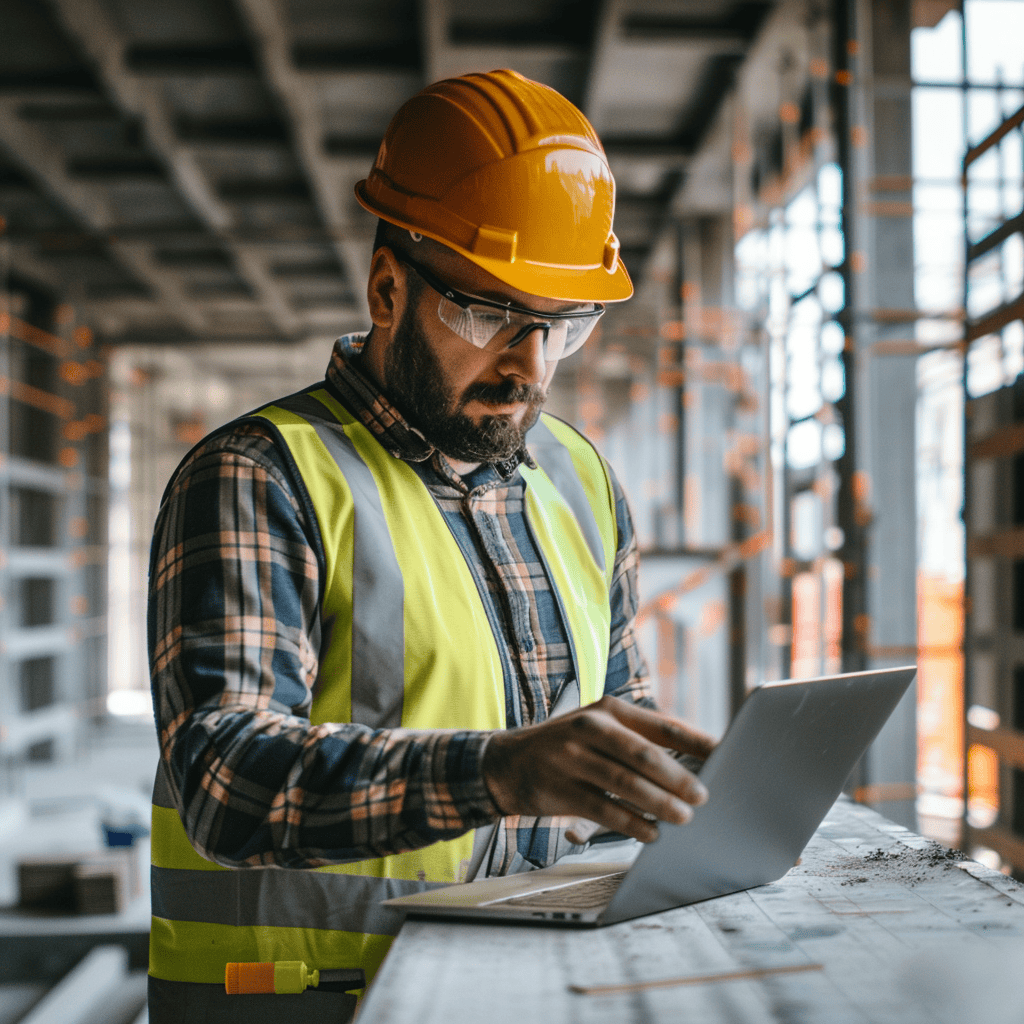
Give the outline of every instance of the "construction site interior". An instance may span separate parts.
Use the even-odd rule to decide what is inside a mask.
[[[555,88],[585,112],[600,136],[616,181],[615,228],[636,295],[609,310],[586,345],[558,368],[546,407],[581,430],[609,460],[629,497],[641,551],[639,629],[659,705],[717,735],[760,682],[917,663],[917,682],[846,784],[854,803],[1024,882],[1024,2],[1017,0],[447,0],[4,0],[0,20],[0,1023],[144,1021],[149,808],[158,748],[150,692],[145,620],[149,547],[162,492],[179,460],[215,426],[321,379],[335,337],[369,326],[365,288],[376,221],[354,200],[394,110],[423,86],[448,76],[507,67]],[[77,983],[69,974],[88,952],[124,949]],[[32,913],[33,886],[64,903]]]

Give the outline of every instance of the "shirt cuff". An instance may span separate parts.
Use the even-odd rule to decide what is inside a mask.
[[[483,759],[486,746],[493,732],[467,731],[442,734],[434,739],[430,760],[431,768],[431,780],[425,788],[427,823],[431,829],[445,832],[466,830],[487,825],[502,817],[502,813],[490,794],[483,775]]]

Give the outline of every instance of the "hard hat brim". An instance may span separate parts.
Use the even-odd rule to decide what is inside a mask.
[[[556,301],[613,303],[630,299],[634,290],[630,277],[621,259],[617,258],[613,269],[609,271],[602,265],[591,267],[553,266],[519,259],[511,261],[481,255],[457,245],[453,241],[378,206],[365,191],[366,179],[355,185],[356,199],[368,212],[399,227],[429,237],[459,254],[503,283],[527,294]]]

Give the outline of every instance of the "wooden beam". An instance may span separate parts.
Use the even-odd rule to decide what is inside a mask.
[[[992,534],[968,538],[968,557],[981,557],[995,555],[1006,558],[1024,558],[1024,528],[1008,528]]]
[[[1024,838],[1016,835],[1007,828],[1000,826],[993,826],[983,829],[970,829],[970,835],[972,842],[988,847],[996,851],[1003,860],[1007,861],[1019,870],[1024,870]]]
[[[886,308],[877,308],[861,314],[862,317],[880,323],[894,324],[911,323],[923,320],[954,321],[961,321],[963,315],[961,310],[954,309],[944,313],[930,312],[916,309]]]
[[[968,167],[990,149],[1001,141],[1011,131],[1024,124],[1024,105],[1008,118],[988,136],[975,146],[968,150],[963,162],[965,180]]]
[[[1009,423],[970,444],[969,449],[970,458],[975,460],[995,458],[1004,458],[1012,456],[1024,451],[1024,423]]]
[[[1019,320],[1024,320],[1024,294],[999,307],[977,320],[968,322],[965,336],[966,342],[971,342],[986,335],[997,332],[1012,322]]]
[[[969,245],[967,251],[967,262],[972,262],[998,246],[1008,238],[1015,234],[1024,232],[1024,211],[1004,223],[977,242]]]
[[[1024,771],[1024,733],[1014,729],[1002,726],[989,730],[968,724],[967,729],[967,741],[969,745],[978,744],[994,751],[1002,763]]]
[[[867,352],[873,356],[918,356],[941,350],[947,351],[959,348],[963,345],[962,341],[958,341],[930,344],[924,344],[912,339],[893,339],[870,344],[867,348]]]

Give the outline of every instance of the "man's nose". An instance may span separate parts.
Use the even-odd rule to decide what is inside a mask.
[[[536,326],[528,331],[515,345],[502,351],[499,358],[499,368],[507,374],[516,376],[529,384],[539,384],[546,378],[548,368],[545,359],[545,345],[549,326],[541,321]]]

